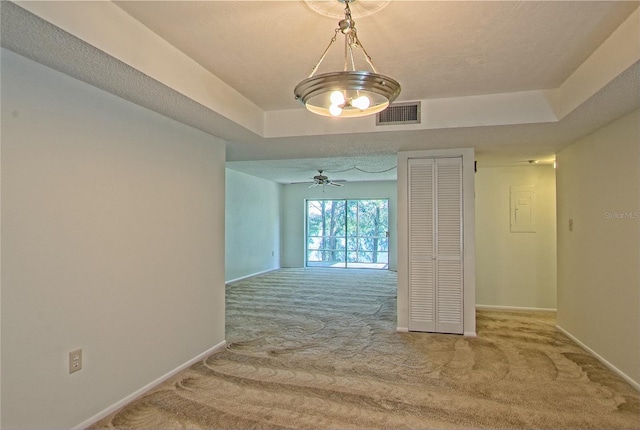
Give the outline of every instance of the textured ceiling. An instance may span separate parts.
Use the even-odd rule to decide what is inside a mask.
[[[352,11],[359,35],[379,71],[401,82],[403,89],[399,101],[508,92],[557,87],[612,33],[637,5],[629,2],[523,1],[392,1],[378,13],[358,19],[357,0]],[[125,11],[265,110],[288,109],[299,107],[293,97],[293,87],[308,75],[333,35],[338,21],[315,13],[302,1],[125,1],[116,3]],[[341,70],[343,61],[341,45],[336,43],[323,63],[320,71]],[[335,0],[336,10],[341,10],[343,5]]]
[[[570,143],[640,106],[640,62],[615,76],[557,121],[537,120],[487,124],[471,121],[472,125],[371,132],[336,132],[331,122],[326,124],[326,133],[303,133],[266,137],[248,129],[214,109],[95,47],[99,44],[72,35],[53,24],[9,2],[2,1],[1,43],[4,47],[109,92],[226,140],[228,167],[284,183],[308,181],[319,168],[328,171],[331,178],[354,180],[394,179],[395,153],[400,150],[475,147],[479,166],[523,164],[532,159],[548,159]],[[367,0],[359,0],[352,7],[361,39],[380,71],[397,79],[404,86],[399,100],[437,100],[441,98],[501,94],[559,88],[638,6],[639,2],[589,1],[468,2],[464,1],[391,1],[373,15],[358,18],[358,7],[364,11]],[[332,36],[337,20],[317,13],[305,1],[262,1],[118,1],[117,6],[255,104],[267,114],[278,109],[293,113],[303,109],[293,98],[293,86],[308,74]],[[114,24],[143,61],[149,50]],[[81,21],[85,10],[79,7],[73,18]],[[337,61],[328,59],[323,65],[328,67]],[[315,2],[331,8],[332,2]],[[343,8],[336,2],[337,14]],[[375,172],[368,174],[352,168]]]

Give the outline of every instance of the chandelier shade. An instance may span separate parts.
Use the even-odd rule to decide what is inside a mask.
[[[303,103],[309,111],[320,115],[329,116],[356,117],[373,114],[383,110],[399,95],[401,88],[399,83],[390,77],[366,71],[342,71],[321,74],[313,76],[302,81],[294,89],[295,97]],[[342,111],[339,115],[332,114],[330,110],[332,105],[341,105]],[[358,106],[357,100],[365,96],[368,100],[368,105],[362,110],[363,105]],[[335,103],[335,91],[342,94],[342,103]]]
[[[295,98],[303,103],[310,112],[323,116],[352,118],[370,115],[383,111],[400,94],[401,86],[396,80],[377,72],[371,58],[366,51],[358,37],[354,21],[351,17],[349,3],[356,0],[337,0],[345,3],[345,18],[339,21],[335,34],[308,78],[300,82],[294,89]],[[337,37],[338,33],[342,33],[345,37],[344,60],[344,71],[315,74]],[[354,51],[361,51],[372,71],[356,70]]]

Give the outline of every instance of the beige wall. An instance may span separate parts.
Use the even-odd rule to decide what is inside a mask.
[[[558,325],[603,359],[626,375],[640,387],[640,229],[640,114],[638,110],[580,140],[558,154],[557,185],[558,207]],[[569,230],[569,221],[573,219],[573,231]]]
[[[476,185],[476,301],[478,305],[556,309],[556,211],[555,170],[552,165],[526,165],[528,166],[480,168],[475,175]],[[510,232],[510,187],[535,185],[535,232]]]
[[[224,341],[224,142],[6,51],[2,50],[2,191],[1,336],[2,343],[1,428],[71,428],[84,423],[122,399]],[[71,376],[67,370],[68,351],[83,348],[84,368]]]

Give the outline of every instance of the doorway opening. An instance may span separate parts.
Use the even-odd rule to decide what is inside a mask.
[[[335,199],[306,200],[305,267],[357,268],[388,269],[389,259],[389,199],[357,200]]]

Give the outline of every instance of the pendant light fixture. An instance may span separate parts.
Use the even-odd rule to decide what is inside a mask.
[[[360,117],[374,114],[383,110],[400,94],[401,86],[397,81],[387,76],[378,73],[371,59],[358,37],[354,21],[351,16],[349,3],[356,0],[336,0],[345,4],[345,17],[340,21],[330,42],[308,78],[300,82],[294,89],[295,98],[301,101],[309,111],[320,115],[334,117]],[[331,47],[337,39],[339,32],[344,36],[344,71],[315,74]],[[361,51],[364,58],[372,71],[356,70],[354,52]]]

